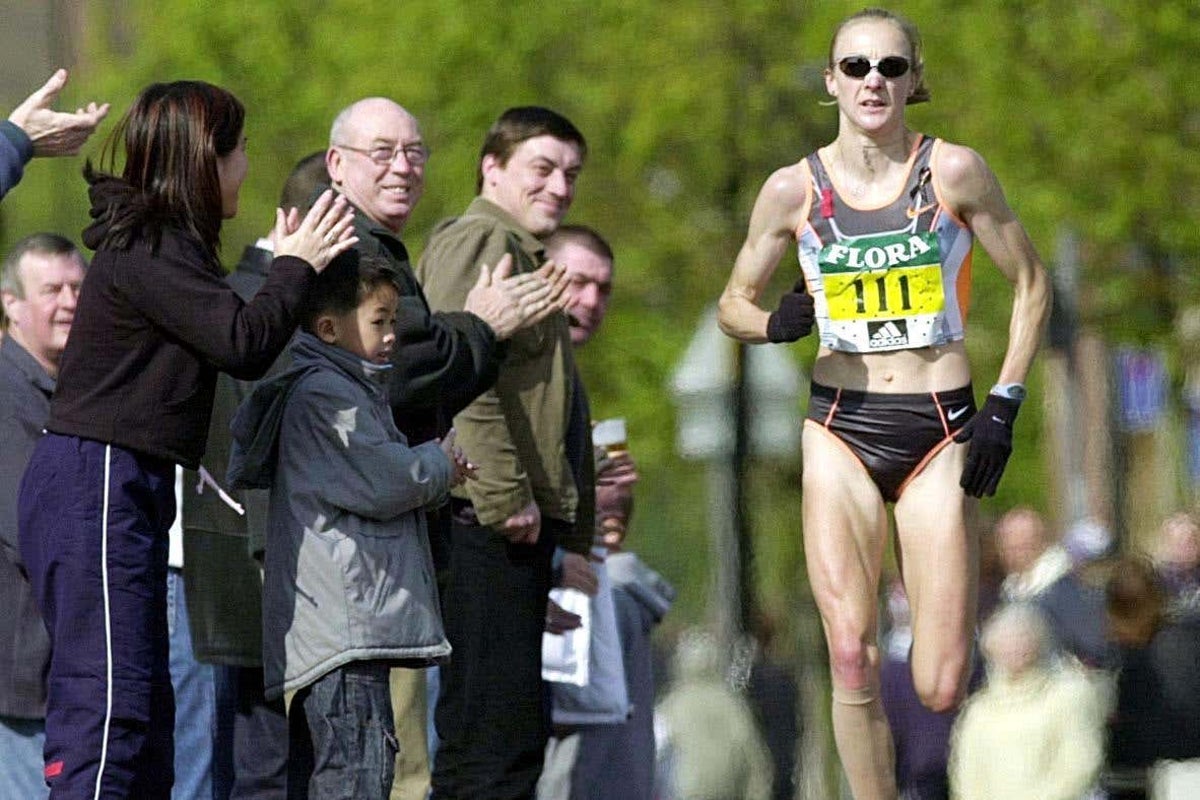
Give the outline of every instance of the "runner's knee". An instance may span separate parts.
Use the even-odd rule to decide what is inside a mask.
[[[856,692],[867,690],[875,684],[868,647],[860,637],[856,636],[835,637],[830,643],[832,677],[836,693],[840,690],[844,692]]]
[[[960,704],[965,694],[964,666],[959,659],[949,658],[929,669],[919,670],[915,663],[913,670],[914,687],[922,704],[935,713],[941,713],[953,710]]]

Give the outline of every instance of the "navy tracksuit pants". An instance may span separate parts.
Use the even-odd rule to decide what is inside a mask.
[[[173,777],[173,742],[174,702],[168,666],[168,632],[166,606],[168,532],[175,512],[173,463],[111,445],[52,433],[39,440],[24,477],[19,498],[20,550],[50,635],[53,649],[49,674],[44,772],[54,800],[134,798],[141,800],[169,800]]]

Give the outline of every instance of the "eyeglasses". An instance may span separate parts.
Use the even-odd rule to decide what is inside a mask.
[[[864,56],[848,56],[837,62],[839,68],[846,76],[856,79],[861,79],[866,77],[872,69],[876,69],[882,77],[891,79],[900,77],[907,73],[910,68],[909,60],[901,56],[889,56],[873,61]]]
[[[429,159],[429,149],[423,144],[412,144],[394,147],[380,146],[367,149],[340,144],[335,144],[339,148],[366,155],[374,164],[381,166],[388,166],[394,162],[398,154],[403,154],[408,164],[414,167],[424,165]]]

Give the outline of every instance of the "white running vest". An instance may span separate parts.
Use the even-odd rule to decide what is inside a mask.
[[[851,206],[838,195],[817,152],[806,157],[813,183],[809,189],[807,218],[797,236],[800,265],[809,291],[813,295],[820,344],[836,351],[864,353],[923,348],[963,339],[969,299],[973,236],[968,228],[944,207],[936,194],[929,165],[939,140],[921,135],[910,157],[908,177],[902,191],[893,201],[879,208],[864,209]]]

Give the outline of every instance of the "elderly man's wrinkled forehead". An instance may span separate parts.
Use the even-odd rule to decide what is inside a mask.
[[[330,138],[331,144],[348,144],[363,146],[376,141],[399,142],[420,139],[420,130],[418,121],[411,113],[390,99],[379,97],[362,99],[348,107],[337,116],[331,128]]]

